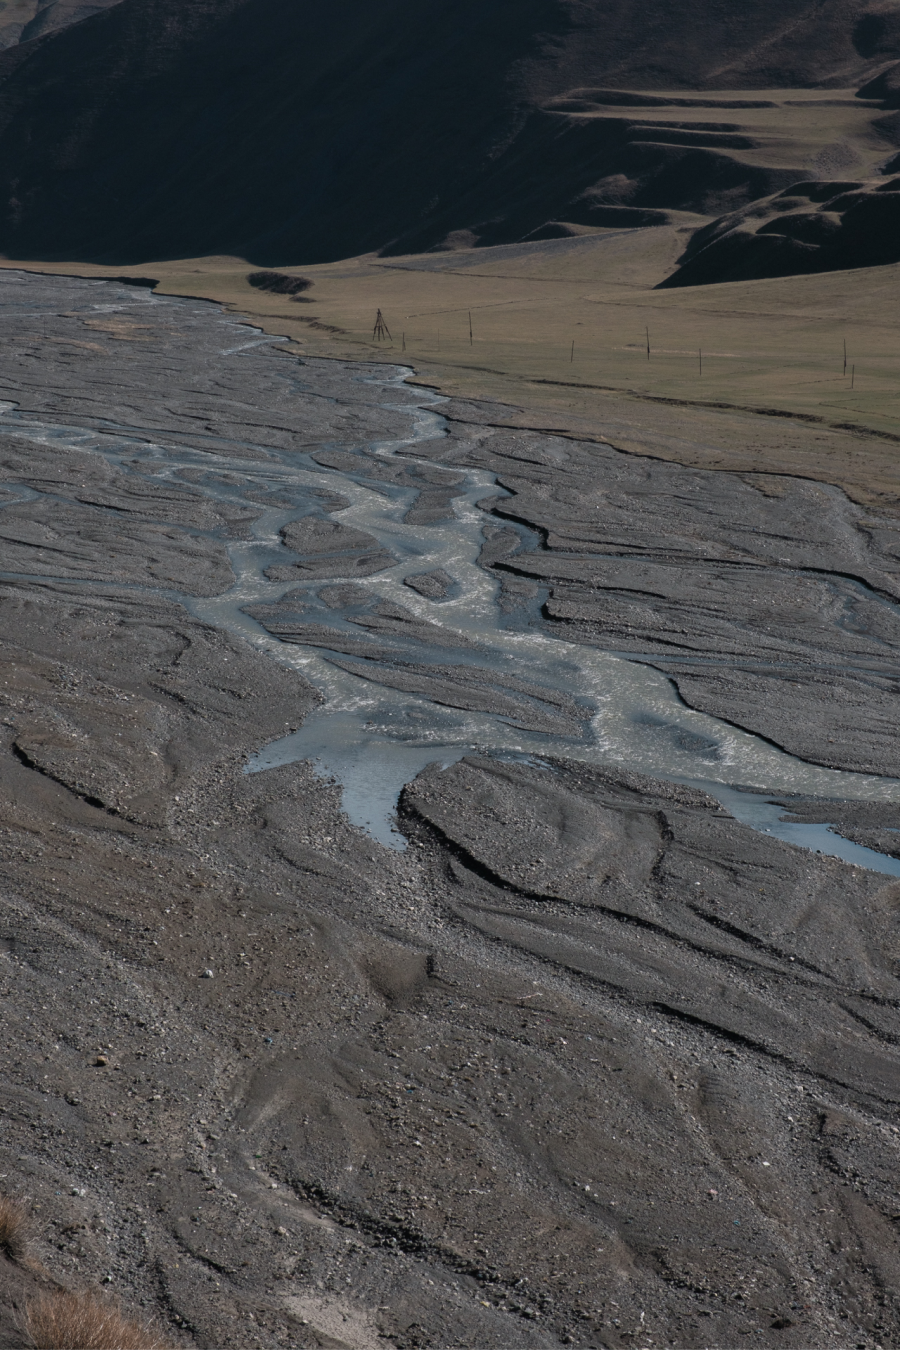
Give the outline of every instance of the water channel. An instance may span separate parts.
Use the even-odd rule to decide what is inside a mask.
[[[20,411],[12,401],[0,406],[0,434],[100,453],[124,473],[169,478],[215,499],[243,504],[257,513],[247,537],[227,543],[235,582],[219,596],[199,598],[175,589],[145,588],[147,593],[176,600],[199,619],[233,634],[302,674],[322,694],[322,702],[295,732],[261,748],[246,768],[255,773],[298,760],[312,760],[320,774],[339,781],[348,818],[388,847],[406,847],[393,816],[400,789],[428,764],[449,765],[470,752],[524,760],[553,771],[554,760],[624,768],[654,778],[700,785],[740,820],[775,837],[893,875],[900,875],[900,861],[841,839],[829,827],[826,800],[819,826],[785,822],[784,796],[900,802],[900,780],[826,769],[792,757],[760,738],[685,706],[670,679],[649,665],[555,637],[532,610],[511,615],[499,609],[495,576],[477,563],[489,517],[476,503],[499,492],[492,473],[450,466],[459,477],[447,517],[414,525],[406,518],[418,495],[415,487],[385,480],[378,467],[401,459],[407,467],[441,468],[435,445],[447,435],[439,396],[417,388],[411,405],[406,370],[346,365],[345,380],[364,385],[373,405],[408,416],[409,432],[398,440],[343,443],[341,468],[322,467],[307,449],[226,454],[169,443],[125,426],[99,430],[60,425]],[[348,573],[345,551],[318,552],[310,581],[272,579],[271,570],[298,563],[280,531],[308,516],[364,532],[376,541],[383,556],[377,571]],[[221,355],[234,357],[273,342],[236,326],[235,344]],[[261,608],[293,619],[298,635],[279,633],[259,617]],[[316,370],[279,359],[298,389],[316,380]],[[440,595],[427,595],[409,580],[438,576]],[[7,502],[27,500],[32,491],[11,483]],[[523,526],[520,548],[535,548],[538,540]]]

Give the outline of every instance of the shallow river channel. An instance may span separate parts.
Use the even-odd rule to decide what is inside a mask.
[[[429,763],[451,764],[469,752],[526,760],[553,772],[553,760],[621,766],[648,776],[702,786],[740,820],[776,837],[897,876],[900,862],[851,843],[829,830],[827,802],[819,826],[782,821],[784,796],[900,802],[900,781],[811,765],[744,731],[686,707],[669,678],[645,663],[556,638],[540,618],[540,601],[510,615],[498,606],[496,576],[477,562],[490,518],[477,503],[500,492],[491,473],[452,466],[452,499],[443,519],[408,520],[419,491],[383,472],[394,462],[435,475],[443,469],[434,445],[447,435],[440,396],[404,385],[407,368],[340,366],[358,401],[408,421],[408,433],[394,440],[367,440],[364,419],[353,441],[323,444],[335,467],[318,463],[310,446],[259,452],[248,442],[246,458],[234,443],[226,453],[153,439],[111,416],[106,430],[63,425],[22,412],[12,400],[1,406],[0,434],[102,454],[121,473],[186,484],[209,498],[245,507],[254,517],[243,536],[227,543],[235,583],[219,595],[200,597],[170,587],[151,591],[178,601],[200,619],[240,637],[302,673],[323,698],[299,729],[259,750],[247,768],[251,773],[305,758],[342,785],[344,808],[351,821],[391,848],[406,847],[392,817],[400,790]],[[266,351],[275,341],[226,320],[233,345],[222,350],[222,361],[264,353],[298,392],[314,389],[324,363],[302,364]],[[291,525],[312,519],[323,523],[311,555],[289,546]],[[374,560],[349,559],[345,532],[362,532],[377,544]],[[141,295],[134,305],[186,312],[186,303]],[[30,490],[10,484],[6,504],[28,500]],[[540,546],[535,534],[519,526],[522,551]]]

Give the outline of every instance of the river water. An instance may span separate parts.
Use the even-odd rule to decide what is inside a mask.
[[[892,875],[900,875],[900,862],[843,840],[829,829],[826,801],[820,826],[784,822],[784,796],[900,802],[900,781],[869,775],[833,771],[792,757],[761,739],[685,706],[667,676],[638,661],[558,639],[530,611],[516,618],[500,612],[495,576],[477,563],[489,517],[476,503],[499,492],[490,472],[449,466],[460,476],[448,518],[413,525],[405,518],[416,500],[416,488],[387,481],[379,469],[394,460],[433,471],[441,462],[434,445],[447,435],[439,396],[418,389],[412,406],[404,368],[370,370],[347,364],[345,380],[364,387],[371,406],[403,414],[410,426],[403,438],[330,446],[345,452],[341,468],[322,467],[308,448],[226,455],[138,435],[124,427],[104,431],[61,425],[19,411],[12,401],[0,407],[0,434],[100,453],[124,473],[191,482],[192,490],[252,508],[257,514],[248,537],[227,544],[235,582],[219,596],[199,598],[175,589],[146,588],[177,601],[204,622],[226,630],[301,673],[322,694],[322,702],[297,731],[261,748],[247,767],[253,773],[302,759],[341,784],[347,817],[388,847],[406,847],[393,817],[399,791],[428,764],[449,765],[470,752],[524,760],[552,771],[554,760],[623,768],[651,777],[702,786],[740,820],[773,836]],[[380,571],[347,579],[346,559],[337,550],[333,576],[320,553],[313,581],[272,580],[270,569],[298,562],[279,534],[287,525],[310,516],[366,531],[390,557]],[[279,636],[258,619],[259,608],[280,606],[320,632],[315,644]],[[405,584],[408,578],[437,572],[448,581],[443,598],[430,598]],[[222,356],[254,350],[273,341],[235,326],[235,342]],[[366,637],[379,621],[378,652],[353,655],[353,639]],[[298,388],[316,381],[316,366],[289,365]],[[31,490],[12,484],[10,500],[27,500]],[[523,527],[520,547],[536,547],[537,540]],[[322,644],[321,629],[337,635],[334,649]]]

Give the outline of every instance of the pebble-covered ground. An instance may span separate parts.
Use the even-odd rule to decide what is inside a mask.
[[[158,300],[122,285],[5,274],[0,281],[0,395],[19,419],[0,439],[0,930],[2,1025],[0,1184],[32,1213],[32,1265],[0,1260],[0,1346],[20,1346],[24,1300],[52,1282],[107,1289],[130,1311],[155,1317],[176,1344],[211,1347],[751,1347],[888,1347],[898,1341],[900,882],[749,830],[700,790],[561,759],[540,766],[476,754],[416,777],[399,800],[406,851],[381,846],[341,814],[339,789],[301,762],[246,775],[247,756],[301,724],[321,696],[300,674],[238,636],[197,619],[173,594],[205,600],[232,584],[229,544],[247,538],[254,512],[190,479],[138,472],[99,448],[98,437],[132,438],[137,461],[151,444],[274,465],[276,454],[403,436],[410,418],[340,362],[310,363],[303,393],[285,376],[297,364],[207,304]],[[692,470],[569,440],[491,428],[488,406],[453,404],[434,482],[422,481],[424,518],[440,520],[455,467],[488,469],[512,495],[485,504],[485,565],[503,578],[500,608],[577,642],[631,654],[672,674],[685,701],[824,766],[896,775],[896,524],[817,483]],[[834,809],[859,842],[890,849],[897,808],[857,801]],[[540,548],[516,553],[510,519],[538,532]],[[286,541],[313,563],[323,545],[313,529]],[[440,599],[454,579],[438,575],[420,583]]]

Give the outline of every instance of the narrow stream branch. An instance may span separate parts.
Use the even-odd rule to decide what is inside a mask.
[[[783,797],[900,802],[900,781],[832,770],[792,757],[764,739],[685,706],[667,675],[636,658],[561,639],[531,613],[514,622],[499,612],[496,576],[477,561],[493,518],[477,503],[508,495],[489,472],[442,463],[434,448],[447,434],[439,396],[407,386],[407,368],[373,374],[343,366],[346,382],[371,390],[371,407],[410,420],[409,433],[396,439],[284,449],[232,441],[228,452],[191,447],[104,422],[104,431],[54,424],[3,404],[0,434],[100,454],[121,473],[176,483],[212,500],[242,506],[256,516],[246,535],[227,544],[235,583],[218,596],[196,596],[173,588],[145,587],[147,593],[176,600],[196,616],[243,639],[301,673],[321,693],[322,703],[296,731],[260,749],[247,768],[251,773],[305,758],[341,784],[347,817],[387,846],[406,847],[393,816],[399,792],[428,763],[450,764],[472,752],[552,767],[553,760],[622,767],[650,777],[700,785],[739,819],[766,833],[898,876],[900,862],[840,839],[826,826],[782,823]],[[281,360],[283,377],[308,394],[317,372]],[[437,483],[445,497],[444,511],[416,512],[422,490]],[[259,357],[261,342],[251,336],[220,354],[233,360]],[[13,483],[2,506],[40,495]],[[58,582],[97,587],[97,582],[59,577]],[[521,549],[534,545],[530,531],[521,528]]]

